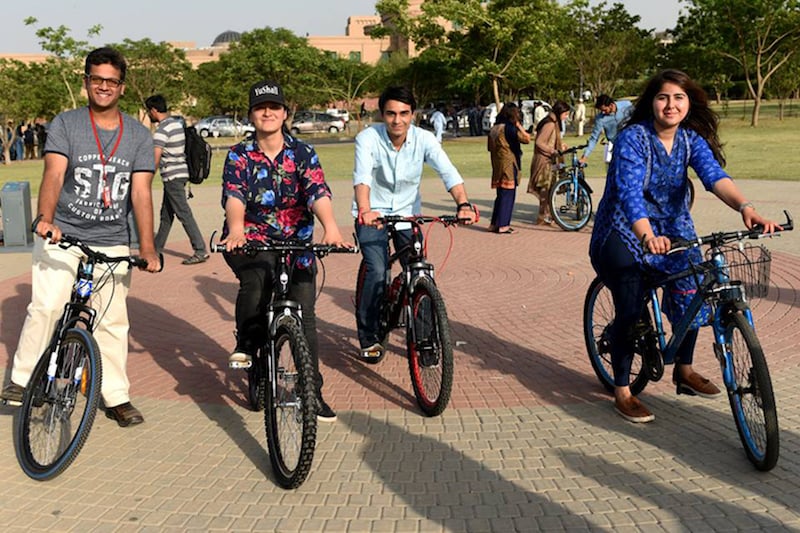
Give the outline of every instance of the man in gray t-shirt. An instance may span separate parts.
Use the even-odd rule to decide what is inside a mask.
[[[161,208],[159,229],[155,237],[155,245],[158,251],[163,250],[170,232],[174,218],[178,218],[187,234],[194,252],[192,256],[183,260],[182,263],[188,265],[205,262],[209,257],[206,251],[205,243],[187,200],[186,187],[189,176],[185,153],[185,137],[183,120],[168,114],[166,99],[161,95],[154,95],[146,99],[145,104],[150,120],[159,124],[153,136],[155,148],[155,159],[163,181],[163,199]]]
[[[65,303],[69,299],[82,253],[74,248],[61,248],[58,244],[63,234],[78,238],[96,250],[112,257],[131,255],[128,215],[132,209],[139,229],[139,255],[147,262],[146,271],[157,272],[161,266],[153,241],[153,218],[151,188],[154,169],[154,150],[149,131],[134,119],[121,112],[117,106],[125,88],[126,63],[122,55],[114,49],[105,47],[89,52],[85,62],[84,87],[88,96],[89,106],[60,114],[52,121],[45,146],[43,179],[40,188],[34,239],[31,300],[14,357],[10,383],[6,384],[0,396],[8,405],[19,405],[36,363],[47,347]],[[129,327],[126,300],[132,273],[126,268],[114,268],[100,262],[95,267],[94,278],[105,282],[96,284],[90,303],[98,312],[93,334],[101,352],[102,374],[101,393],[107,416],[123,427],[143,423],[143,415],[130,403],[129,382],[126,371]]]

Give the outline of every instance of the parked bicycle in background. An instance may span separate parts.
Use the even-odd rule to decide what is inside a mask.
[[[591,195],[593,191],[586,181],[584,171],[587,164],[580,161],[577,152],[588,146],[584,144],[557,152],[558,157],[553,159],[557,169],[558,177],[550,190],[549,199],[552,216],[557,225],[567,231],[578,231],[587,225],[592,215],[592,202]],[[571,153],[571,162],[569,166],[565,163],[557,162],[560,157]]]

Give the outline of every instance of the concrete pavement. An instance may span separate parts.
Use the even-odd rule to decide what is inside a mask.
[[[225,368],[231,346],[236,280],[219,255],[196,267],[179,264],[192,251],[178,222],[172,231],[165,271],[155,276],[136,272],[129,302],[132,326],[129,371],[133,403],[145,414],[146,424],[125,430],[100,415],[80,456],[61,477],[40,484],[25,477],[17,465],[12,440],[13,409],[0,408],[0,475],[4,481],[0,520],[5,531],[542,531],[671,531],[800,530],[800,394],[799,341],[800,234],[773,240],[772,290],[755,308],[760,337],[769,361],[779,409],[782,458],[769,474],[755,471],[745,457],[725,398],[709,400],[676,396],[667,381],[649,385],[643,396],[657,421],[639,427],[618,417],[588,364],[581,329],[582,300],[593,275],[586,253],[590,232],[571,233],[533,226],[534,201],[521,187],[518,196],[513,235],[487,234],[485,218],[478,228],[458,228],[452,233],[435,226],[428,236],[429,249],[446,302],[456,349],[456,376],[451,404],[441,417],[425,419],[414,404],[401,335],[392,334],[389,354],[379,366],[365,365],[351,357],[356,347],[352,302],[358,256],[333,256],[325,259],[325,285],[317,308],[326,399],[340,415],[336,424],[320,424],[317,449],[310,477],[297,491],[285,491],[274,484],[265,447],[263,416],[246,408],[244,375]],[[8,373],[30,294],[29,253],[4,253],[0,255],[0,362]],[[800,184],[744,181],[740,183],[759,210],[778,218],[783,207],[800,214]],[[695,211],[700,231],[738,228],[739,218],[706,193],[698,198]],[[201,185],[191,203],[205,236],[220,227],[222,215],[217,188]],[[424,183],[425,210],[429,213],[452,212],[452,202],[435,178]],[[338,222],[349,233],[350,182],[333,181]],[[489,218],[493,196],[485,178],[466,181],[471,198]],[[698,342],[697,366],[708,375],[719,379],[706,330]],[[599,200],[602,183],[592,180]]]

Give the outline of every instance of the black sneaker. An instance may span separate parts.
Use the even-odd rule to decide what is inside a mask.
[[[21,406],[25,388],[10,381],[4,388],[0,394],[0,399],[2,399],[3,403],[10,406]]]
[[[332,422],[337,419],[337,415],[332,409],[324,400],[320,398],[318,402],[318,408],[317,417],[318,421],[328,422]]]
[[[188,258],[183,260],[182,263],[184,265],[190,265],[199,264],[205,262],[209,259],[209,255],[205,253],[200,254],[196,253]]]

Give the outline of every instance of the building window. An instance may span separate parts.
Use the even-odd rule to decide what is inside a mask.
[[[352,61],[357,62],[361,62],[361,52],[355,51],[351,51],[349,54],[349,59]]]

